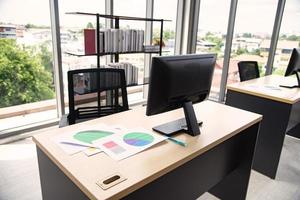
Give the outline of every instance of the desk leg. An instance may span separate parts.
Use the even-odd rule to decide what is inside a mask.
[[[245,199],[247,193],[249,180],[252,166],[255,148],[256,143],[257,139],[257,135],[259,128],[259,124],[248,129],[249,134],[240,140],[238,152],[238,161],[236,169],[228,175],[220,182],[208,191],[212,194],[223,200],[243,199]]]
[[[300,139],[300,101],[296,102],[298,103],[293,104],[292,109],[290,116],[288,129],[286,134],[291,135],[289,136],[295,137],[299,139]]]
[[[275,179],[283,144],[285,136],[285,133],[287,129],[292,105],[255,96],[228,90],[226,100],[226,105],[228,105],[249,111],[261,114],[263,117],[261,124],[260,129],[258,136],[253,165],[253,169],[273,179]]]
[[[183,200],[196,199],[202,194],[207,191],[224,200],[233,200],[237,199],[241,200],[246,198],[246,196],[251,169],[252,160],[254,151],[259,124],[256,124],[229,139],[181,166],[128,195],[123,199],[132,200],[137,200],[141,199],[145,200],[162,199]]]
[[[300,124],[299,124],[287,132],[287,135],[294,137],[298,139],[300,139]]]
[[[79,200],[87,200],[89,199],[61,170],[48,158],[48,156],[37,147],[38,162],[39,166],[40,179],[42,191],[43,200]]]

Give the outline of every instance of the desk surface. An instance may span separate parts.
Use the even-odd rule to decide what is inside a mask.
[[[277,75],[270,75],[268,76],[267,76],[242,82],[231,84],[227,86],[227,89],[256,96],[257,96],[273,100],[290,104],[293,104],[299,101],[300,101],[300,90],[299,88],[295,88],[291,89],[287,88],[279,87],[279,85],[296,85],[297,83],[296,77],[285,77]]]
[[[169,141],[165,141],[147,150],[126,159],[119,161],[115,161],[103,153],[88,157],[81,153],[70,156],[65,153],[49,139],[58,134],[71,130],[75,132],[81,125],[94,125],[98,123],[104,123],[108,125],[122,125],[128,128],[133,128],[138,126],[150,130],[154,126],[183,117],[183,110],[181,109],[149,117],[145,116],[145,107],[141,107],[136,109],[105,117],[74,125],[67,127],[49,131],[34,136],[34,141],[37,145],[66,175],[91,199],[98,199],[121,198],[190,160],[228,139],[245,129],[258,122],[262,119],[261,115],[245,111],[213,102],[208,101],[193,105],[198,119],[203,121],[203,125],[200,136],[192,137],[186,134],[181,134],[176,137],[187,141],[188,145],[187,147],[180,146]],[[111,175],[115,173],[119,173],[128,179],[118,184],[107,190],[102,190],[95,182]]]

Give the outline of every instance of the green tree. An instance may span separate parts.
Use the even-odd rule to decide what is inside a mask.
[[[89,21],[86,27],[86,28],[91,29],[95,28],[94,27],[92,23],[90,22]]]
[[[256,49],[252,52],[251,53],[251,54],[260,56],[261,54],[261,50],[260,49]]]
[[[28,23],[28,24],[25,25],[25,28],[28,29],[32,28],[39,29],[48,29],[51,27],[49,26],[41,25],[37,25]]]
[[[175,37],[175,32],[173,30],[167,29],[163,31],[163,46],[165,46],[165,42],[166,42],[170,39],[174,39]],[[154,44],[158,45],[160,40],[160,29],[155,29],[153,32],[153,44]]]
[[[219,37],[214,34],[210,32],[207,32],[204,38],[203,38],[204,40],[215,44],[216,45],[208,50],[211,52],[219,52],[221,51],[221,47],[224,45],[221,37]]]
[[[45,69],[49,72],[53,73],[53,61],[52,54],[49,50],[49,48],[47,42],[42,43],[39,47],[40,51],[39,51],[38,55],[41,61],[42,67],[43,65]]]
[[[291,35],[287,37],[287,40],[294,41],[300,41],[300,36],[295,35]]]
[[[236,54],[239,55],[248,53],[247,49],[245,48],[238,47]]]
[[[39,101],[42,100],[50,99],[54,97],[54,92],[52,84],[52,78],[51,73],[45,70],[41,60],[38,56],[32,56],[29,51],[23,50],[16,44],[15,40],[7,39],[0,39],[0,103],[0,107],[3,107],[21,104]]]
[[[287,35],[283,34],[280,36],[280,39],[285,40],[287,37]]]
[[[173,39],[175,38],[175,32],[172,30],[169,29],[165,30],[163,35],[165,35],[162,37],[166,40]]]
[[[242,36],[246,38],[251,38],[252,36],[252,34],[250,33],[243,33],[243,35]]]

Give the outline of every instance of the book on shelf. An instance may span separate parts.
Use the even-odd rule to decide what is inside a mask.
[[[93,54],[97,53],[96,52],[96,34],[95,29],[84,29],[84,50],[86,55]]]
[[[126,29],[99,29],[99,35],[100,45],[99,47],[100,53],[111,53],[142,52],[144,48],[144,30]],[[95,29],[84,29],[84,34],[85,54],[93,54],[97,53],[97,42]]]
[[[138,68],[130,63],[124,62],[120,62],[122,63],[110,63],[106,66],[102,66],[100,67],[108,68],[123,69],[125,73],[126,84],[129,85],[137,85],[138,83]]]
[[[158,45],[144,45],[144,51],[147,52],[159,51],[160,50],[160,46]]]

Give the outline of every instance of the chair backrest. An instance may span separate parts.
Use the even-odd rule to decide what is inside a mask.
[[[260,75],[259,74],[258,63],[255,61],[240,61],[238,64],[238,68],[240,77],[240,81],[244,81],[256,78],[259,78]]]
[[[128,110],[128,105],[126,84],[125,73],[123,69],[100,68],[94,68],[90,69],[84,69],[74,70],[68,71],[68,81],[69,103],[69,113],[68,118],[69,124],[74,124],[77,119],[105,116],[111,114],[123,111]],[[92,102],[96,102],[96,106],[87,106]],[[120,93],[122,98],[122,102],[119,101]],[[84,104],[84,107],[79,107],[79,104]]]

